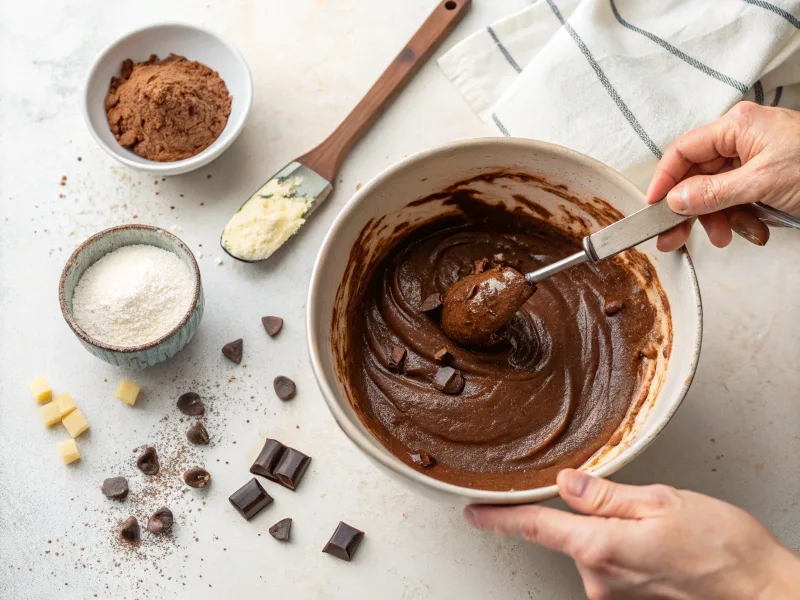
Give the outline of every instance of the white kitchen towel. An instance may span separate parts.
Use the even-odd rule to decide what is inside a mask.
[[[619,170],[645,190],[661,154],[678,135],[715,119],[740,100],[800,109],[800,0],[536,0],[530,6],[473,34],[440,58],[439,65],[468,103],[485,120],[492,120],[502,135],[539,139],[563,145],[590,155]]]

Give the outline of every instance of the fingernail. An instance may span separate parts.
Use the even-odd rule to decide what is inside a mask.
[[[591,480],[590,476],[579,471],[573,471],[567,481],[567,492],[574,497],[582,497],[586,490]]]
[[[682,185],[678,188],[674,188],[668,193],[667,198],[668,203],[674,212],[684,213],[688,208],[689,205],[688,200],[688,189],[686,185]]]
[[[474,528],[478,528],[476,516],[474,510],[470,506],[464,507],[463,515],[466,521]]]

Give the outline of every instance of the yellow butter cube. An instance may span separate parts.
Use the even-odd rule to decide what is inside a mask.
[[[41,403],[50,401],[52,397],[52,391],[49,385],[43,376],[39,376],[28,383],[29,388],[36,402]]]
[[[50,402],[38,408],[39,415],[43,423],[47,426],[51,426],[61,421],[62,417],[59,407],[55,402]]]
[[[58,451],[64,463],[67,464],[71,463],[80,458],[80,454],[78,450],[77,445],[74,439],[67,439],[57,444]]]
[[[75,410],[63,418],[62,422],[65,427],[72,438],[76,438],[81,434],[88,429],[89,425],[84,416],[80,410]]]
[[[141,389],[139,385],[127,380],[122,380],[119,385],[115,394],[116,398],[132,406],[134,405]]]
[[[66,392],[58,395],[54,398],[52,403],[57,405],[60,413],[61,419],[76,409],[76,406],[69,393]]]

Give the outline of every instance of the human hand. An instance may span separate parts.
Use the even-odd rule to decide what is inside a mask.
[[[666,196],[672,210],[681,214],[698,216],[712,244],[718,247],[726,247],[732,239],[732,226],[743,235],[747,228],[761,228],[754,236],[765,242],[769,231],[747,212],[737,207],[760,201],[785,212],[800,216],[800,170],[797,166],[800,159],[800,112],[779,108],[765,107],[749,102],[740,102],[718,120],[684,134],[671,145],[659,163],[648,190],[647,199],[651,204]],[[683,245],[689,236],[694,220],[689,220],[659,236],[657,247],[663,251],[672,251]]]
[[[571,508],[585,514],[579,515],[537,505],[509,507],[472,505],[464,509],[465,519],[474,527],[502,535],[518,537],[550,549],[569,554],[575,561],[590,600],[657,598],[715,600],[800,598],[800,558],[782,546],[768,530],[747,513],[729,504],[706,496],[661,485],[641,486],[620,485],[570,469],[559,473],[557,481],[561,497]]]

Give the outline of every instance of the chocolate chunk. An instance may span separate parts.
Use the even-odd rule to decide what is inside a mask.
[[[444,359],[450,354],[447,348],[446,347],[442,347],[435,352],[434,356],[435,360],[440,361]]]
[[[610,316],[615,314],[619,312],[624,307],[624,303],[622,300],[615,298],[608,298],[605,302],[604,307],[604,311],[606,315]]]
[[[204,488],[211,482],[211,475],[204,469],[200,467],[191,467],[184,472],[183,477],[186,484],[194,488]]]
[[[132,59],[125,59],[122,64],[121,71],[121,77],[126,80],[129,79],[133,71],[134,65]]]
[[[387,368],[396,372],[401,372],[406,356],[407,352],[405,348],[396,344],[392,349],[387,364]]]
[[[287,518],[279,521],[269,528],[270,535],[277,540],[282,541],[289,541],[292,523],[292,518]]]
[[[269,504],[273,502],[273,498],[268,494],[257,480],[253,478],[229,497],[229,501],[246,520],[249,520]]]
[[[484,258],[474,261],[473,273],[477,274],[482,273],[488,265],[488,260],[485,258]]]
[[[284,401],[292,399],[296,393],[296,385],[292,380],[284,376],[279,376],[274,379],[273,384],[275,392],[280,399]]]
[[[429,312],[437,309],[441,307],[443,302],[441,294],[435,293],[426,298],[422,303],[418,309],[422,312]]]
[[[101,490],[104,495],[110,499],[121,500],[125,498],[129,491],[127,479],[124,477],[112,477],[104,480],[101,486]]]
[[[457,370],[450,367],[442,367],[437,370],[432,382],[435,388],[448,394],[457,394],[461,392],[465,385],[465,381],[461,373]]]
[[[416,453],[410,455],[413,462],[418,465],[424,467],[428,467],[433,466],[436,462],[434,458],[430,456],[425,452],[420,450]]]
[[[170,509],[166,507],[161,507],[155,511],[148,521],[147,530],[153,534],[159,534],[169,532],[173,525],[173,515]]]
[[[240,338],[223,346],[222,351],[224,356],[236,364],[240,364],[243,356],[243,339]]]
[[[670,348],[666,346],[662,348],[662,354],[664,358],[669,358],[670,354]]]
[[[250,469],[251,473],[262,476],[275,482],[273,473],[275,468],[286,450],[286,446],[274,439],[266,439],[264,446]]]
[[[200,445],[206,445],[209,443],[210,439],[208,432],[202,423],[196,422],[187,430],[187,440],[193,444]]]
[[[353,557],[364,536],[363,532],[341,521],[330,539],[323,549],[323,552],[330,554],[345,561],[350,561]]]
[[[194,392],[187,392],[180,396],[177,402],[177,408],[184,414],[190,416],[199,416],[203,415],[205,411],[205,407],[199,395]]]
[[[155,448],[151,447],[146,447],[144,451],[137,460],[137,466],[144,474],[152,476],[158,474],[160,467],[158,457]]]
[[[274,480],[290,490],[295,490],[299,484],[310,463],[311,458],[303,453],[293,448],[287,447],[276,467],[273,472]]]
[[[262,317],[262,324],[264,328],[270,337],[273,337],[278,334],[281,330],[283,326],[283,319],[279,317],[271,316]]]
[[[120,534],[123,539],[129,542],[139,542],[141,535],[139,523],[135,517],[130,517],[122,523]]]

